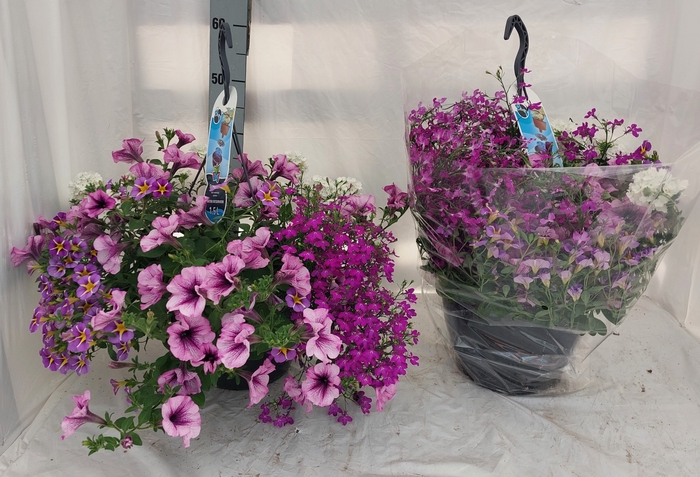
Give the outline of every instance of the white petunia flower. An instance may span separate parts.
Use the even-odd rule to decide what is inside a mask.
[[[652,210],[661,211],[666,211],[669,203],[675,201],[682,191],[686,189],[688,185],[688,181],[684,180],[679,180],[671,176],[667,170],[659,168],[649,168],[634,175],[633,180],[628,189],[627,196],[633,204],[644,206],[650,206]]]
[[[304,156],[297,152],[288,152],[290,151],[284,153],[290,161],[296,165],[300,172],[305,172],[307,169],[307,161]]]

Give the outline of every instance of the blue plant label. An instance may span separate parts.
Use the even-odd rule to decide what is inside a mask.
[[[226,184],[229,172],[233,127],[237,101],[237,89],[231,85],[229,101],[224,105],[224,91],[221,92],[214,103],[210,120],[209,135],[205,168],[207,187],[205,195],[209,198],[205,212],[208,219],[215,223],[223,217],[227,203]]]
[[[529,100],[529,104],[514,104],[514,114],[520,131],[527,144],[527,153],[530,160],[530,164],[534,166],[541,164],[545,157],[550,156],[553,158],[553,166],[563,167],[562,159],[558,153],[558,145],[546,113],[538,96],[531,89],[527,89],[527,93]]]

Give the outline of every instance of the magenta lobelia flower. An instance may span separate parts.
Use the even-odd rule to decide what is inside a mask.
[[[95,239],[93,246],[97,253],[97,260],[102,266],[104,270],[111,274],[115,274],[118,273],[121,267],[121,253],[128,247],[128,243],[119,242],[120,236],[118,235],[113,238],[108,235],[102,235]]]
[[[377,411],[383,411],[384,407],[387,402],[393,398],[396,393],[396,383],[379,387],[375,387],[376,397],[376,407]]]
[[[160,264],[151,264],[139,273],[137,285],[141,303],[140,308],[144,310],[158,302],[166,291],[166,285],[163,281],[163,272]]]
[[[316,310],[308,308],[303,311],[303,321],[311,328],[313,335],[306,344],[306,354],[309,356],[314,356],[325,363],[335,358],[339,355],[342,345],[342,340],[331,332],[332,321],[328,314],[328,310],[324,308],[320,308]]]
[[[239,374],[248,382],[250,398],[250,402],[248,406],[249,408],[261,401],[268,393],[269,374],[275,370],[275,365],[267,358],[260,367],[251,375],[247,372],[239,371]]]
[[[209,273],[209,278],[206,284],[206,290],[208,298],[218,305],[221,298],[229,295],[235,288],[240,281],[237,277],[238,273],[245,267],[245,262],[239,257],[232,255],[228,255],[219,263],[213,263],[206,266]]]
[[[143,153],[143,149],[142,145],[143,141],[136,138],[132,138],[123,140],[122,145],[123,149],[112,152],[112,156],[115,163],[122,162],[130,163],[139,162],[137,163],[144,162],[140,155]]]
[[[226,368],[231,369],[239,368],[246,363],[250,355],[250,342],[247,338],[254,333],[255,329],[252,325],[245,323],[245,317],[241,314],[228,313],[222,317],[222,327],[220,335],[217,341],[216,346],[219,351],[219,357]]]
[[[103,419],[91,412],[88,407],[91,396],[89,390],[87,390],[81,395],[72,396],[76,406],[70,415],[66,416],[62,421],[61,425],[63,432],[61,439],[64,439],[73,434],[83,423],[92,422],[101,425],[105,425],[108,423]]]
[[[306,375],[306,379],[301,383],[301,388],[305,398],[313,404],[322,407],[329,406],[340,394],[340,381],[339,373],[340,369],[337,365],[329,363],[320,363],[308,369]]]
[[[177,239],[171,235],[176,231],[179,225],[179,219],[177,215],[174,214],[167,218],[163,217],[157,217],[152,221],[152,225],[154,228],[148,235],[141,237],[140,244],[142,251],[147,252],[163,244],[167,243],[177,248],[182,248]]]
[[[166,306],[169,311],[178,311],[185,316],[201,316],[206,303],[206,287],[205,283],[209,278],[209,272],[205,267],[197,266],[184,268],[181,273],[173,278],[166,288],[172,295],[167,302]]]
[[[190,317],[181,315],[176,322],[170,325],[167,330],[169,336],[168,343],[171,353],[177,358],[183,361],[198,361],[204,358],[203,344],[212,343],[215,337],[215,333],[211,329],[209,321],[205,318],[201,316]]]
[[[297,256],[287,253],[282,258],[283,265],[280,270],[276,273],[274,282],[277,284],[288,284],[294,287],[298,293],[304,296],[308,296],[311,292],[310,273],[301,260]]]
[[[183,447],[189,447],[190,443],[190,439],[197,437],[201,429],[201,417],[199,413],[199,408],[189,396],[173,396],[162,406],[162,415],[163,419],[162,423],[163,429],[170,437],[183,437]]]

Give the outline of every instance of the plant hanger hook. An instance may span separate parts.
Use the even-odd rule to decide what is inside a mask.
[[[527,93],[524,86],[524,77],[526,57],[529,49],[529,37],[523,20],[517,15],[513,15],[507,18],[504,35],[504,40],[508,40],[514,28],[518,32],[520,43],[514,64],[514,70],[518,88],[517,90],[519,95],[527,97]]]
[[[229,64],[227,58],[227,52],[226,47],[231,48],[233,47],[232,35],[230,27],[228,23],[224,22],[220,27],[218,41],[218,50],[224,81],[223,88],[224,86],[224,106],[228,103],[230,96],[229,90],[231,81]]]

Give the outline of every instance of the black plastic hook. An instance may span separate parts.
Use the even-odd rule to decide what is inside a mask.
[[[226,105],[230,98],[230,91],[229,93],[231,79],[230,74],[230,70],[226,52],[226,46],[231,49],[233,45],[231,30],[229,24],[224,22],[219,26],[218,50],[224,81],[224,91],[225,95],[223,104]]]
[[[514,28],[518,33],[520,42],[519,49],[516,56],[514,64],[514,70],[518,87],[518,94],[527,98],[527,93],[522,85],[524,82],[524,76],[525,64],[529,46],[529,37],[523,20],[517,15],[513,15],[507,18],[504,35],[504,40],[508,40]]]

